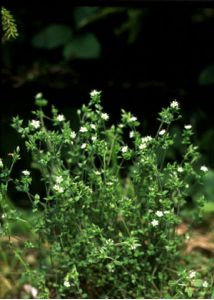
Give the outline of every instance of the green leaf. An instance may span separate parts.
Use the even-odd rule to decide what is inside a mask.
[[[67,44],[65,46],[63,50],[63,55],[66,60],[68,60],[72,58],[87,59],[94,59],[99,57],[100,56],[101,48],[100,44],[95,35],[91,33],[88,33],[77,37]]]
[[[89,22],[87,21],[90,20],[91,16],[94,16],[99,9],[98,7],[76,7],[74,11],[74,17],[75,23],[77,28],[81,28],[82,27]]]
[[[210,85],[214,84],[214,64],[213,64],[211,65],[210,65],[203,70],[202,71],[199,76],[199,79],[198,80],[200,85]]]
[[[214,184],[213,186],[214,178],[214,172],[213,170],[209,170],[209,171],[204,179],[204,190],[206,197],[207,201],[208,200],[214,204]]]
[[[189,287],[188,286],[185,290],[189,298],[190,297],[191,298],[193,294],[193,288]]]
[[[202,208],[204,213],[207,214],[211,214],[212,213],[213,215],[214,211],[214,202],[207,202],[203,205],[205,206]]]
[[[70,41],[72,37],[72,31],[70,27],[65,25],[57,24],[52,24],[41,31],[33,37],[32,42],[33,46],[38,47],[36,48],[52,49],[63,45]]]
[[[193,285],[196,287],[201,287],[202,285],[202,280],[200,279],[196,279],[193,281]]]
[[[18,35],[17,26],[13,16],[5,7],[1,7],[2,24],[3,34],[3,41],[17,38]]]
[[[74,17],[76,28],[81,29],[86,26],[93,23],[97,22],[105,18],[114,14],[122,13],[128,9],[124,7],[106,7],[102,8],[98,7],[79,7],[74,10]]]

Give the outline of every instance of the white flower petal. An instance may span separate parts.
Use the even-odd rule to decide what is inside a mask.
[[[82,133],[84,133],[88,131],[88,129],[87,128],[83,126],[82,128],[81,126],[79,131]]]
[[[208,168],[204,165],[200,167],[200,170],[204,172],[207,172],[208,170]]]
[[[170,107],[173,108],[178,108],[179,107],[179,103],[175,100],[171,102]]]
[[[24,170],[23,172],[22,170],[23,175],[28,176],[30,175],[30,172],[28,170]]]
[[[65,120],[65,119],[64,115],[61,114],[56,117],[57,121],[61,122]]]
[[[109,115],[106,113],[102,113],[101,116],[102,119],[106,121],[109,119]]]
[[[162,217],[163,216],[163,212],[162,211],[158,211],[155,213],[158,217]]]
[[[159,135],[164,135],[166,132],[165,128],[164,130],[163,128],[159,133]]]
[[[151,222],[151,223],[153,227],[155,227],[159,225],[159,221],[155,219]]]
[[[100,95],[100,92],[96,90],[92,90],[90,93],[90,96],[93,97]]]
[[[38,129],[40,126],[40,121],[38,120],[32,120],[30,123],[30,125],[36,129]]]

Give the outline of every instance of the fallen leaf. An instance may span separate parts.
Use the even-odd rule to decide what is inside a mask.
[[[178,235],[182,235],[186,233],[188,229],[188,226],[184,223],[180,224],[176,229],[177,236]]]
[[[12,286],[9,280],[3,276],[1,274],[0,276],[0,298],[3,298],[1,299],[5,298],[6,294],[11,290],[12,290]]]
[[[210,234],[209,234],[205,236],[197,236],[188,240],[186,243],[187,245],[187,250],[186,248],[187,253],[189,253],[195,250],[204,250],[213,255],[214,255],[214,247],[213,236]]]

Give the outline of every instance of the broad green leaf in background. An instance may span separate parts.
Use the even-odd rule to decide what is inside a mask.
[[[86,33],[73,39],[72,41],[66,44],[63,50],[63,55],[66,60],[68,60],[72,58],[87,59],[95,59],[99,57],[101,52],[101,47],[99,42],[94,34],[90,33]]]
[[[214,84],[214,64],[213,64],[211,65],[210,65],[203,70],[202,71],[199,76],[199,79],[198,80],[200,85],[209,85]]]
[[[69,26],[58,24],[51,24],[33,37],[32,42],[33,46],[38,47],[36,48],[52,49],[63,45],[70,41],[72,37],[72,30]]]
[[[207,215],[208,214],[214,214],[214,201],[212,202],[206,202],[203,208],[203,212]]]
[[[201,194],[203,194],[205,198],[206,201],[202,209],[205,214],[213,214],[214,212],[214,172],[211,168],[206,175],[203,180],[203,188],[201,189],[192,191],[192,196],[195,201],[199,199],[201,196]]]
[[[214,16],[214,9],[210,7],[208,8],[197,8],[195,12],[192,17],[193,22],[203,22],[211,20]]]
[[[214,142],[213,144],[214,138],[214,129],[208,129],[208,130],[204,132],[200,139],[199,144],[199,149],[200,147],[201,151],[205,151],[207,153],[207,157],[210,162],[211,166],[212,165],[214,164],[214,155],[213,157],[214,149]],[[206,114],[204,118],[203,116],[202,122],[204,120],[206,120]]]
[[[209,170],[209,171],[204,179],[204,188],[205,196],[207,199],[209,201],[213,202],[214,205],[214,172],[213,170]]]

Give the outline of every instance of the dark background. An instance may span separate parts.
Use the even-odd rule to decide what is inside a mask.
[[[23,5],[18,1],[7,1],[4,5],[13,14],[18,26],[19,36],[16,40],[3,43],[2,48],[1,143],[1,157],[5,156],[14,149],[19,138],[10,126],[11,117],[18,114],[25,118],[30,118],[30,112],[34,108],[34,97],[36,93],[42,92],[51,104],[55,104],[73,123],[73,127],[77,127],[74,111],[89,99],[89,92],[93,89],[103,90],[103,105],[107,112],[111,114],[114,121],[118,121],[121,107],[131,111],[147,124],[148,130],[155,130],[157,125],[156,118],[159,110],[175,98],[180,102],[184,116],[184,124],[192,124],[196,133],[196,141],[200,147],[205,163],[214,169],[214,120],[213,116],[214,84],[214,8],[201,6],[170,3],[163,5],[104,6],[100,7],[73,6],[70,1],[52,3],[48,1],[39,2],[35,1],[29,1]],[[64,25],[72,31],[73,36],[68,43],[81,36],[83,40],[89,33],[93,34],[99,47],[99,53],[93,53],[94,43],[76,45],[75,52],[68,57],[63,56],[63,50],[66,44],[48,48],[44,41],[36,44],[32,42],[38,34],[53,24]],[[58,34],[52,33],[52,36],[45,36],[45,41],[54,40]],[[85,54],[81,55],[78,47],[85,49]]]

